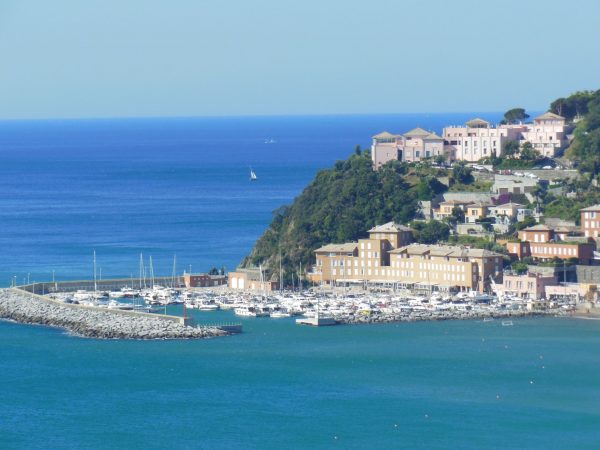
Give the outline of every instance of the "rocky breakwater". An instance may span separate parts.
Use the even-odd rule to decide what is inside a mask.
[[[178,322],[159,317],[154,317],[143,314],[120,314],[114,311],[83,307],[58,303],[12,289],[1,289],[0,294],[0,318],[28,324],[36,324],[64,328],[74,335],[85,337],[105,339],[191,339],[206,338],[227,335],[227,332],[214,327],[196,327],[186,326]]]

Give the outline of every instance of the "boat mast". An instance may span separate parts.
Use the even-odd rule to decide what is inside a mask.
[[[139,287],[141,291],[142,289],[142,281],[144,281],[144,286],[143,286],[145,289],[145,280],[143,280],[144,278],[144,270],[143,253],[140,253],[139,270]]]
[[[261,264],[259,264],[260,278],[261,288],[263,295],[263,299],[265,296],[265,287],[263,273]]]
[[[155,280],[154,273],[152,256],[149,257],[150,271],[152,282],[152,287],[154,290],[155,284]]]
[[[282,263],[282,259],[281,246],[279,249],[279,263],[280,275],[279,280],[280,284],[279,288],[280,292],[283,291],[283,276]]]
[[[93,259],[94,285],[94,292],[95,294],[97,290],[97,286],[96,267],[96,253],[94,249],[93,254]]]
[[[176,269],[176,254],[174,254],[173,262],[172,275],[172,288],[175,288]]]

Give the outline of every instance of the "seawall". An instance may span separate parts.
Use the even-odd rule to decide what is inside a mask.
[[[18,289],[0,289],[0,318],[28,324],[37,324],[63,328],[75,335],[85,337],[105,339],[186,339],[215,337],[230,334],[225,331],[212,327],[192,327],[184,324],[182,317],[161,315],[83,306],[63,303]]]

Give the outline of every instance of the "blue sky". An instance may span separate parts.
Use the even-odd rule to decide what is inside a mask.
[[[282,0],[229,1],[225,0],[0,0],[0,119],[289,114],[445,112],[450,111],[500,111],[519,105],[531,110],[544,110],[552,99],[582,89],[600,89],[600,26],[600,3],[596,0],[504,0],[500,2],[461,0],[446,1],[380,0],[307,0],[290,2]]]

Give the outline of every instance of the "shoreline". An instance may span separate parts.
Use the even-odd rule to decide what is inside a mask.
[[[225,336],[231,334],[215,327],[193,327],[169,320],[165,320],[159,316],[153,317],[142,315],[129,315],[119,314],[114,311],[99,311],[82,307],[66,306],[34,296],[8,289],[1,289],[0,294],[0,318],[23,324],[31,324],[47,326],[64,329],[72,336],[101,339],[135,339],[139,340],[176,339],[198,339]]]
[[[558,315],[554,312],[530,311],[511,311],[504,313],[487,314],[478,312],[474,313],[463,313],[439,315],[431,314],[420,316],[392,316],[390,317],[370,316],[347,318],[349,317],[332,317],[339,325],[363,325],[418,322],[454,321],[469,320],[482,320],[486,319],[499,320],[507,320],[528,317],[546,317],[550,316],[571,317],[570,315]]]

